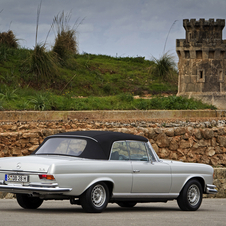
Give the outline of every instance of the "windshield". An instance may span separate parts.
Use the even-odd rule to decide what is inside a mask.
[[[87,141],[83,139],[67,138],[50,138],[52,139],[48,139],[38,150],[35,154],[40,155],[46,154],[47,155],[60,155],[79,156],[83,152],[87,144]]]

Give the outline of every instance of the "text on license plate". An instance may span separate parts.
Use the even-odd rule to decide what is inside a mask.
[[[6,174],[5,177],[5,181],[14,182],[28,182],[28,176],[22,175],[18,175]]]

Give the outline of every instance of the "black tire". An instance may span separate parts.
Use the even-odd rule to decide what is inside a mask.
[[[138,202],[126,201],[120,201],[122,202],[117,202],[117,204],[121,207],[126,208],[130,208],[134,207],[137,203]]]
[[[41,205],[43,202],[43,200],[37,197],[33,197],[26,194],[17,194],[16,196],[18,204],[23,208],[26,209],[36,209],[41,206]]]
[[[106,184],[102,182],[98,182],[90,187],[82,194],[80,198],[80,202],[84,211],[91,213],[101,213],[107,206],[109,199],[109,190]]]
[[[194,179],[193,179],[189,181],[188,181],[180,193],[180,194],[177,199],[178,206],[179,206],[181,210],[186,211],[194,211],[198,210],[202,202],[203,189],[199,181]]]

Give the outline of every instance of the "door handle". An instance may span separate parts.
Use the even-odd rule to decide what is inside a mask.
[[[133,170],[133,173],[139,173],[141,171],[139,170]]]

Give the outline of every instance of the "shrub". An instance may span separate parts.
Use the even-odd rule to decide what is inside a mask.
[[[46,51],[45,44],[37,44],[35,47],[33,52],[30,57],[30,72],[34,73],[37,77],[38,80],[43,81],[48,77],[53,77],[56,75],[57,71],[57,61],[55,56],[54,53]]]
[[[174,57],[168,53],[166,53],[159,59],[153,57],[153,61],[154,63],[151,67],[151,72],[154,76],[159,78],[165,81],[171,81],[173,78],[174,80],[176,75],[176,81],[177,79],[177,75],[176,64],[174,60]]]
[[[16,93],[16,88],[15,90],[11,90],[8,88],[6,88],[5,91],[1,91],[0,94],[0,99],[3,100],[9,101],[14,100],[18,98],[18,95]]]
[[[41,94],[38,94],[34,97],[29,98],[29,103],[33,104],[34,106],[34,110],[42,110],[40,111],[46,110],[47,106],[48,108],[49,103],[47,97]]]
[[[67,31],[62,31],[58,34],[57,35],[53,49],[53,51],[57,53],[60,58],[60,59],[65,60],[71,55],[77,53],[77,44],[75,40],[75,31],[69,30]]]
[[[4,110],[3,105],[3,103],[1,99],[0,102],[0,111],[3,110]]]
[[[18,46],[18,38],[17,40],[14,34],[10,29],[8,32],[4,32],[0,33],[0,45],[5,45],[12,48],[18,48],[19,44]]]
[[[201,101],[190,98],[192,99],[190,99],[183,97],[174,96],[171,96],[167,97],[157,97],[150,99],[138,99],[135,104],[136,108],[142,110],[155,109],[164,110],[162,109],[169,110],[185,110],[208,109],[215,109],[217,108],[212,105],[209,105],[201,102]]]
[[[134,99],[133,95],[132,95],[128,93],[122,93],[118,95],[120,100],[123,101],[128,102],[132,102]]]
[[[61,14],[54,17],[53,24],[56,28],[57,34],[55,39],[55,43],[53,47],[53,51],[58,54],[59,58],[64,61],[72,55],[78,53],[77,49],[76,32],[76,31],[73,26],[72,29],[69,25],[70,18],[70,14],[65,15],[63,10],[63,12]]]

